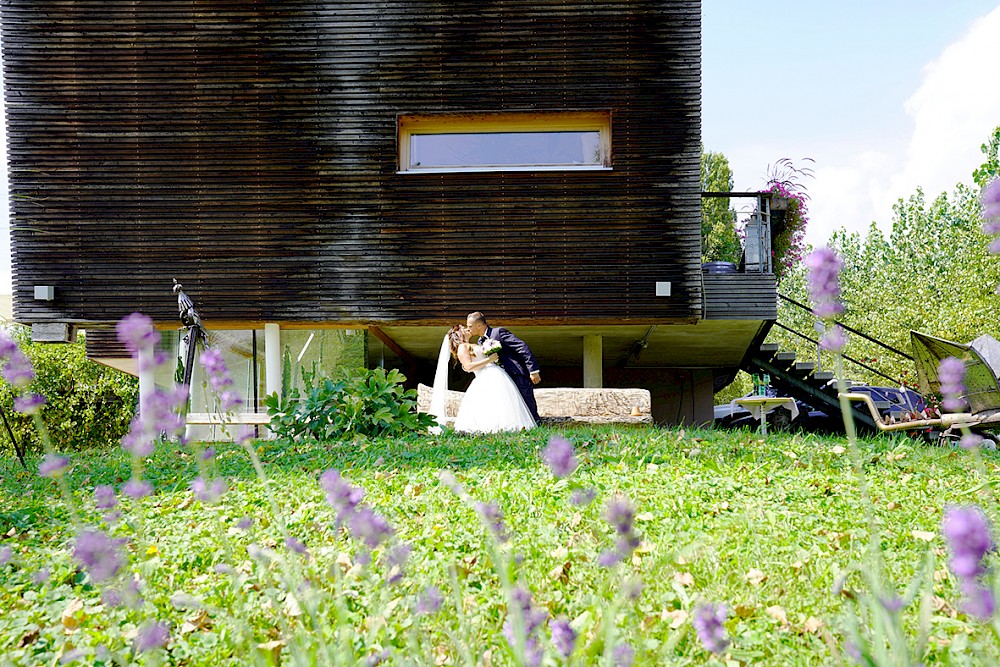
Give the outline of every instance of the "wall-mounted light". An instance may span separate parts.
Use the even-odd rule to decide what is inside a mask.
[[[657,297],[667,297],[671,296],[671,282],[667,281],[666,282],[660,281],[655,282],[655,293]]]
[[[36,285],[34,288],[34,299],[39,300],[50,301],[54,300],[54,286],[48,285]]]

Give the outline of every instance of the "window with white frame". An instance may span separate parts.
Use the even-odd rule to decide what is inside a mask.
[[[483,171],[590,170],[611,169],[610,112],[533,112],[526,113],[405,115],[398,118],[399,171],[407,173],[428,172]]]

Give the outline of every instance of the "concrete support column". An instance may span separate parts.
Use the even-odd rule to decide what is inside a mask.
[[[583,337],[583,386],[586,388],[603,388],[603,339],[601,335],[587,335]]]
[[[281,362],[280,328],[277,323],[266,323],[264,327],[265,345],[265,391],[268,395],[278,393],[280,399],[282,373]]]
[[[155,392],[155,352],[152,346],[149,346],[144,349],[139,349],[137,356],[137,366],[139,385],[139,413],[141,415],[149,404],[151,398]]]

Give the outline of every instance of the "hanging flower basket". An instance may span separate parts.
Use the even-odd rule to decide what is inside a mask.
[[[788,210],[789,206],[789,197],[772,197],[770,201],[770,211],[784,211]]]

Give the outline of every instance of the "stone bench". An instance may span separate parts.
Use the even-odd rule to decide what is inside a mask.
[[[651,401],[649,391],[644,389],[624,388],[589,388],[555,387],[555,388],[535,388],[535,396],[539,414],[543,421],[581,421],[598,423],[613,422],[651,422]],[[464,392],[449,391],[446,400],[446,419],[450,420],[456,417]],[[432,388],[421,383],[418,387],[418,411],[429,412]]]

